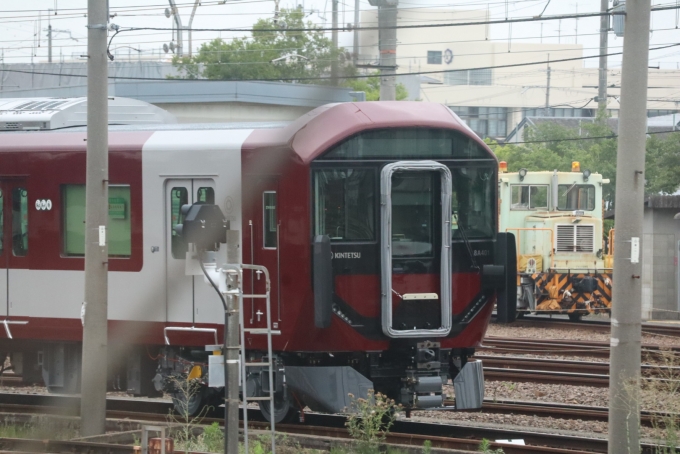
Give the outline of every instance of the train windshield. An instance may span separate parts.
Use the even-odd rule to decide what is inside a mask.
[[[454,240],[459,240],[465,237],[473,239],[489,238],[493,236],[495,224],[495,175],[493,167],[465,166],[461,167],[451,167],[453,188],[452,201],[452,232]]]

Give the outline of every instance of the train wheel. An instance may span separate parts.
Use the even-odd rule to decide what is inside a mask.
[[[568,314],[570,321],[575,322],[580,322],[582,318],[582,314],[578,313],[572,313]]]
[[[202,387],[191,393],[184,393],[180,392],[171,394],[174,410],[178,414],[180,418],[192,418],[198,415],[204,410],[207,405],[206,398],[206,389]]]
[[[281,396],[279,399],[275,395],[273,418],[275,423],[281,423],[294,422],[298,420],[299,410],[295,408],[290,398]],[[259,401],[259,408],[262,415],[268,421],[272,421],[272,416],[271,405],[269,401]]]

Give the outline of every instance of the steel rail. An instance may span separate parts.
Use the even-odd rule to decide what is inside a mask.
[[[476,449],[479,441],[485,438],[490,440],[507,439],[523,439],[528,446],[494,444],[495,447],[502,447],[506,454],[518,454],[542,452],[558,454],[578,454],[588,452],[606,452],[607,439],[528,432],[519,430],[482,427],[475,427],[467,425],[432,423],[398,420],[393,427],[388,442],[406,445],[421,446],[425,440],[431,440],[432,446],[453,449]],[[167,414],[172,405],[170,402],[138,399],[117,399],[107,399],[107,410],[109,415],[127,419],[126,423],[132,425],[147,421],[157,421]],[[80,398],[72,396],[11,394],[0,394],[0,401],[5,409],[9,410],[13,406],[22,406],[26,413],[33,407],[33,414],[37,412],[48,413],[52,411],[78,413]],[[348,438],[344,425],[347,418],[340,415],[330,415],[308,412],[305,416],[306,425],[277,425],[278,430],[293,433],[304,433],[337,438]],[[54,448],[52,452],[75,451],[80,448],[67,449],[66,442],[58,449]],[[651,445],[644,445],[643,453],[652,453],[655,447]],[[203,423],[222,422],[217,418],[205,418]],[[253,409],[249,416],[255,420],[259,412]],[[131,447],[126,445],[127,451],[110,451],[114,454],[131,451]],[[36,444],[30,451],[41,452]],[[258,425],[255,421],[251,421],[254,428]],[[9,448],[17,446],[10,443]],[[0,450],[3,445],[0,438]],[[92,446],[89,452],[94,452]]]
[[[610,329],[610,320],[592,320],[586,319],[578,322],[574,322],[562,319],[550,318],[539,315],[525,315],[520,319],[516,320],[513,325],[519,327],[550,327],[572,329],[584,329],[597,332],[608,332]],[[675,337],[680,337],[680,325],[657,322],[643,322],[641,331],[645,334],[654,334]]]
[[[603,342],[568,340],[541,339],[521,338],[507,338],[491,336],[484,337],[481,347],[477,347],[477,351],[489,351],[507,353],[516,353],[531,354],[531,353],[568,355],[590,357],[609,358],[609,342]],[[680,355],[680,347],[662,348],[657,345],[644,344],[642,348],[643,354],[652,355],[658,355],[665,351],[673,352],[676,355]]]

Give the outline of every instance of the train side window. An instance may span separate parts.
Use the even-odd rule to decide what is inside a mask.
[[[125,258],[131,256],[131,209],[130,186],[126,185],[110,185],[109,190],[108,218],[107,237],[109,257],[116,257]],[[64,256],[84,256],[85,250],[85,185],[63,185],[62,190],[63,242]]]
[[[11,193],[12,207],[12,247],[13,255],[19,257],[27,256],[28,250],[28,199],[26,188],[17,187],[12,189]]]
[[[542,185],[538,186],[532,185],[511,185],[512,195],[511,210],[548,210],[548,185]]]
[[[213,187],[200,187],[197,192],[197,202],[203,202],[209,204],[215,204],[215,195]]]
[[[173,187],[171,191],[171,224],[170,228],[171,236],[171,249],[172,257],[176,259],[185,259],[188,248],[187,244],[177,233],[174,228],[178,224],[182,224],[184,219],[181,212],[181,208],[183,205],[188,204],[188,190],[183,187]]]
[[[277,209],[277,193],[274,191],[265,191],[263,194],[263,226],[264,230],[263,235],[264,242],[263,247],[267,249],[275,249],[277,246],[277,230],[278,226]]]

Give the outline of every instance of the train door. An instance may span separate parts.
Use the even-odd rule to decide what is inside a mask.
[[[415,337],[444,336],[449,333],[452,326],[450,249],[451,239],[451,172],[446,166],[433,162],[410,162],[406,161],[385,165],[381,175],[381,197],[383,202],[381,209],[381,257],[382,321],[384,333],[391,337]]]
[[[273,328],[280,329],[281,297],[279,286],[279,266],[280,262],[279,237],[278,180],[271,177],[254,177],[250,177],[250,185],[246,193],[254,198],[245,202],[248,207],[247,218],[249,227],[250,245],[249,243],[250,254],[244,254],[243,262],[265,266],[269,272],[271,284],[271,290],[270,299]],[[266,307],[264,299],[252,299],[245,301],[244,314],[244,323],[250,327],[266,327]],[[257,295],[265,292],[265,280],[251,272],[246,274],[244,281],[244,291],[252,291]]]
[[[28,210],[29,210],[27,185],[25,179],[1,179],[0,185],[0,316],[6,316],[11,313],[12,296],[20,291],[20,287],[16,282],[19,277],[17,274],[19,270],[28,268],[28,253],[29,249],[28,226]],[[14,284],[16,289],[11,288]]]
[[[165,181],[166,233],[166,274],[167,296],[167,321],[171,322],[196,323],[196,313],[200,310],[196,304],[197,296],[203,298],[208,289],[201,276],[188,276],[186,272],[186,257],[189,250],[188,246],[177,234],[174,229],[175,225],[183,223],[181,211],[183,205],[199,202],[214,203],[215,199],[214,181],[209,179],[184,178],[186,179],[171,179]]]

